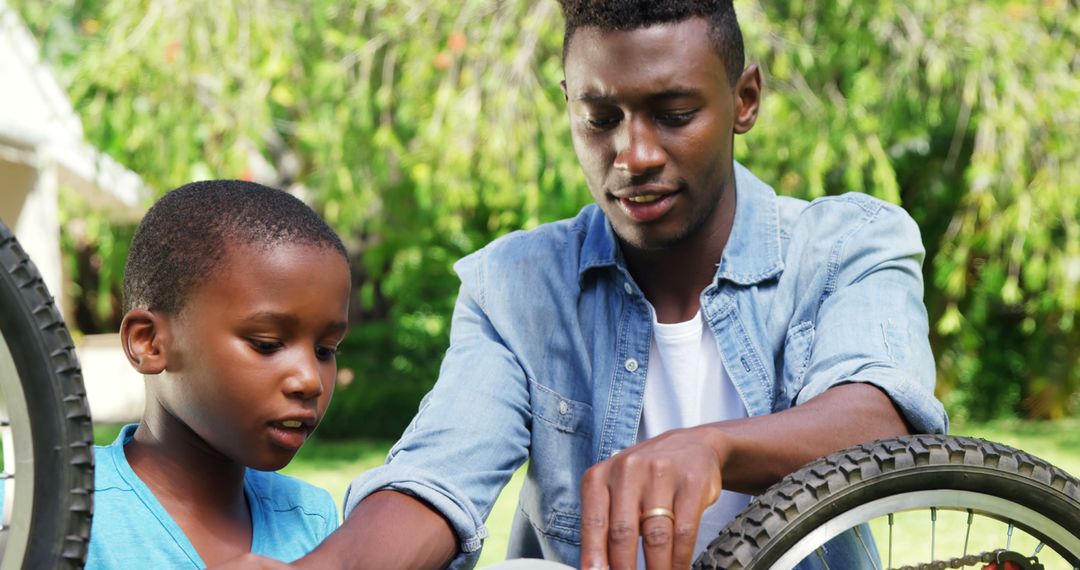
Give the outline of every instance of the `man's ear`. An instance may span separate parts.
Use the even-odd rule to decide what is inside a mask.
[[[761,101],[762,83],[761,74],[757,64],[752,64],[745,69],[736,84],[734,89],[735,101],[734,133],[743,134],[749,131],[756,122]]]
[[[167,321],[163,316],[145,309],[133,309],[124,316],[120,329],[121,342],[128,360],[137,371],[145,375],[152,375],[162,373],[167,367],[167,352],[165,348],[165,342],[168,337]]]

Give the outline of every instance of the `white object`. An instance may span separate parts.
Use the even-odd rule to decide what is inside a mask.
[[[573,567],[556,562],[539,559],[512,559],[484,567],[484,570],[573,570]]]
[[[643,441],[673,429],[696,426],[708,423],[747,417],[747,412],[723,364],[714,334],[705,324],[700,312],[691,320],[679,323],[659,323],[653,310],[653,337],[650,348],[643,409],[638,440]],[[703,512],[694,553],[695,559],[708,545],[750,502],[752,496],[724,490],[719,499]],[[638,568],[645,568],[643,554],[639,548]],[[656,505],[656,507],[671,507],[671,505]]]

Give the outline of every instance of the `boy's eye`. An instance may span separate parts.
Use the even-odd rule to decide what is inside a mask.
[[[277,351],[283,346],[281,342],[277,341],[273,341],[256,339],[249,339],[249,342],[253,349],[262,354],[271,354]]]
[[[337,352],[337,347],[327,346],[320,346],[315,346],[316,357],[320,360],[326,361],[332,359],[336,356]]]

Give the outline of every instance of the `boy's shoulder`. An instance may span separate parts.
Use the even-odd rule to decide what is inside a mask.
[[[337,505],[326,490],[279,473],[259,471],[249,468],[245,477],[245,485],[249,499],[253,518],[259,531],[253,538],[252,552],[287,561],[295,560],[313,549],[338,527]]]
[[[95,447],[95,509],[88,561],[88,568],[177,567],[202,567],[202,561],[182,530],[127,463],[123,445],[131,440],[136,425],[125,426],[113,444]],[[328,492],[315,486],[285,475],[248,469],[245,475],[245,491],[250,503],[253,525],[252,552],[283,561],[292,561],[308,553],[336,528],[338,523],[336,504]]]
[[[276,472],[266,472],[248,468],[244,483],[251,494],[267,508],[276,513],[300,509],[307,515],[331,519],[327,522],[336,525],[336,505],[330,494],[326,490],[293,477]]]
[[[113,442],[107,445],[94,445],[95,466],[94,475],[96,492],[111,489],[123,491],[134,491],[135,487],[134,483],[131,479],[130,467],[124,455],[124,445],[132,438],[137,424],[130,424],[123,427]]]

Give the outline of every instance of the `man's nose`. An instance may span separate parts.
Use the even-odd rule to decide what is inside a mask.
[[[662,168],[666,163],[667,156],[660,142],[656,127],[650,119],[641,116],[629,118],[622,126],[621,131],[616,138],[616,153],[614,168],[628,173],[632,176],[639,176]]]

